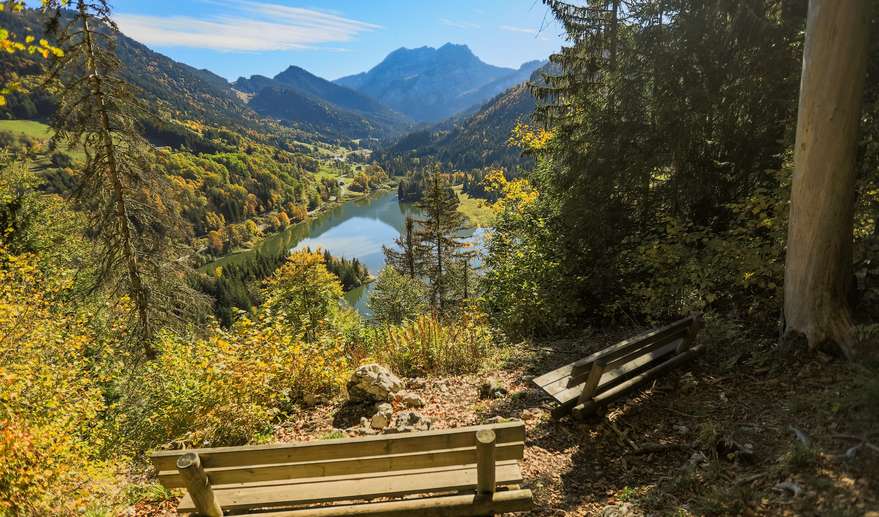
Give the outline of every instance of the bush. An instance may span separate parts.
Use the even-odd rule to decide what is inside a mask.
[[[132,454],[158,445],[189,446],[219,446],[244,444],[270,432],[273,423],[306,395],[338,392],[349,370],[340,341],[329,338],[313,343],[305,343],[301,332],[295,331],[281,318],[263,312],[255,321],[243,316],[227,333],[216,329],[207,339],[193,340],[167,334],[161,337],[159,358],[144,365],[136,374],[119,406],[118,431]]]
[[[99,417],[106,407],[100,384],[103,378],[90,357],[100,356],[101,341],[75,312],[54,310],[55,298],[65,293],[69,286],[43,274],[35,265],[39,260],[31,254],[10,255],[0,242],[0,515],[67,515],[106,506],[116,498],[118,485],[113,464],[101,458],[105,438]]]
[[[389,326],[372,329],[368,339],[373,357],[402,375],[411,376],[446,373],[451,374],[477,371],[491,351],[491,336],[484,315],[475,310],[470,310],[456,321],[446,324],[429,315],[420,316],[412,321],[399,326]]]

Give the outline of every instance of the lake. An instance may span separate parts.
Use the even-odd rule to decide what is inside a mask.
[[[403,229],[406,217],[411,216],[418,219],[423,213],[411,203],[400,203],[396,191],[377,192],[370,196],[346,202],[263,240],[254,250],[230,255],[215,262],[212,266],[233,263],[246,258],[248,254],[258,250],[262,253],[274,255],[290,250],[307,248],[328,250],[333,256],[358,259],[375,277],[385,265],[383,246],[393,247],[395,240]],[[345,300],[363,315],[369,317],[368,298],[374,284],[370,284],[345,293]],[[463,230],[460,236],[464,240],[480,244],[483,233],[482,229]]]

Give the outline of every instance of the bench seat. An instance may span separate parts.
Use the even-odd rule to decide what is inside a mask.
[[[218,503],[225,510],[278,507],[323,502],[366,500],[383,497],[399,497],[413,494],[454,492],[475,490],[477,486],[477,466],[467,465],[343,476],[307,478],[277,482],[255,483],[228,485],[212,485]],[[522,475],[516,460],[497,462],[496,481],[499,485],[519,485],[522,481]],[[196,508],[188,493],[177,507],[179,512],[195,512]]]
[[[553,416],[560,417],[572,412],[577,416],[584,416],[593,412],[603,405],[636,389],[665,371],[693,358],[702,352],[703,347],[694,343],[701,324],[701,316],[695,315],[680,320],[666,326],[620,342],[574,362],[535,378],[533,382],[559,403],[553,411]]]
[[[321,515],[485,515],[495,513],[526,511],[532,507],[531,491],[518,488],[523,478],[518,463],[524,456],[525,427],[521,420],[487,425],[421,432],[293,443],[154,452],[149,456],[157,470],[159,483],[169,488],[187,488],[187,493],[178,506],[179,513],[201,512],[212,517],[218,517],[223,513],[288,516]]]

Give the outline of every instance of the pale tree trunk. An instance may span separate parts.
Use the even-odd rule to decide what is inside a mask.
[[[856,174],[855,169],[857,134],[865,79],[868,42],[869,0],[810,0],[805,43],[797,128],[785,273],[784,300],[785,334],[805,336],[811,348],[833,343],[839,346],[849,358],[855,354],[853,323],[847,302],[852,262],[853,219]]]

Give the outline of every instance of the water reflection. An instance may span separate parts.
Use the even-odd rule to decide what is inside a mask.
[[[273,255],[304,248],[328,250],[332,255],[350,259],[357,258],[376,277],[385,264],[383,246],[391,247],[403,229],[407,215],[418,219],[423,213],[413,204],[399,202],[396,192],[382,192],[369,197],[348,202],[266,239],[253,250],[229,256],[217,261],[216,266],[247,259],[248,255],[256,252]],[[363,315],[370,316],[367,303],[373,284],[346,292],[345,299]],[[461,237],[472,241],[481,242],[482,230],[468,230],[461,233]]]

